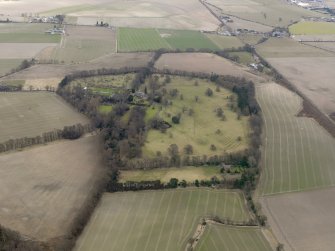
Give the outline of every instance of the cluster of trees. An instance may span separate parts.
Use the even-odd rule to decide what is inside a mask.
[[[93,129],[91,125],[85,125],[78,124],[71,126],[66,126],[61,130],[56,130],[44,133],[40,136],[32,137],[27,137],[16,139],[11,139],[7,141],[0,144],[0,153],[17,149],[21,149],[27,147],[40,144],[43,144],[61,139],[76,139],[80,137],[86,133],[92,132]]]

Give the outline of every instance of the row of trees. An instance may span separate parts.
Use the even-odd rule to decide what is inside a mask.
[[[27,137],[16,139],[11,139],[7,141],[0,144],[0,153],[3,152],[10,151],[27,147],[40,144],[44,144],[50,142],[62,139],[71,139],[71,140],[79,138],[86,133],[92,132],[93,129],[91,125],[85,125],[78,124],[71,126],[66,126],[61,130],[56,130],[44,133],[41,135],[33,137]]]

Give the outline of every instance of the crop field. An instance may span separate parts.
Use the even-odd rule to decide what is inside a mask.
[[[69,227],[86,200],[95,184],[98,181],[103,170],[101,166],[98,139],[94,136],[92,136],[73,141],[60,141],[49,144],[45,146],[39,146],[23,151],[0,155],[0,188],[2,192],[0,195],[0,217],[1,225],[19,232],[29,238],[45,241],[63,236],[69,231]]]
[[[4,76],[6,74],[10,73],[12,69],[14,69],[18,67],[24,59],[1,59],[0,57],[0,76]]]
[[[221,88],[220,92],[215,92],[215,84],[199,79],[195,79],[191,80],[187,78],[175,76],[171,78],[171,83],[164,87],[168,92],[174,89],[178,89],[178,96],[173,98],[168,95],[168,99],[172,101],[174,105],[166,106],[155,106],[158,116],[165,121],[170,122],[172,126],[164,134],[158,130],[150,130],[147,136],[146,143],[143,149],[144,155],[153,157],[159,150],[162,154],[166,154],[168,149],[171,144],[176,144],[179,148],[181,152],[187,143],[193,146],[193,154],[200,155],[206,154],[210,156],[216,154],[221,154],[225,151],[230,152],[246,149],[249,143],[248,135],[249,131],[248,118],[243,116],[238,121],[237,113],[230,109],[228,105],[231,96],[234,101],[232,101],[233,106],[236,105],[236,97],[233,93],[226,89]],[[171,117],[181,114],[180,121],[177,125],[171,122]],[[225,119],[218,117],[216,111],[219,108],[223,109]],[[205,93],[208,88],[211,88],[214,92],[212,97],[208,97]],[[192,115],[188,114],[191,107],[193,111]],[[211,145],[215,146],[216,150],[211,149]],[[193,83],[198,82],[198,87]],[[195,100],[196,95],[199,100]],[[179,95],[183,96],[182,100]]]
[[[121,171],[120,178],[120,182],[133,181],[146,181],[159,180],[164,183],[169,182],[171,178],[176,178],[181,181],[181,180],[185,180],[187,182],[194,182],[196,179],[201,180],[210,180],[214,176],[221,177],[220,168],[218,167],[213,167],[209,166],[207,167],[193,167],[171,168],[160,168],[148,170],[141,170]]]
[[[234,227],[215,224],[208,224],[206,227],[205,233],[201,236],[200,240],[195,249],[197,251],[237,251],[241,250],[246,251],[271,251],[273,250],[265,238],[260,228],[256,227]]]
[[[90,122],[84,116],[78,113],[64,101],[54,93],[44,92],[12,92],[6,93],[2,92],[0,95],[0,113],[1,117],[0,132],[0,142],[1,142],[11,139],[40,135],[44,132],[48,132],[57,129],[61,129],[65,126],[73,125],[78,123],[87,124]]]
[[[236,48],[243,47],[244,45],[237,37],[233,36],[222,36],[214,34],[206,34],[207,37],[220,49]]]
[[[171,48],[176,49],[185,50],[189,48],[198,49],[205,49],[218,50],[219,48],[216,44],[211,41],[207,36],[198,31],[182,30],[159,30],[160,34],[161,38],[162,37],[167,41]]]
[[[246,29],[264,33],[267,32],[271,32],[273,28],[272,26],[266,25],[261,23],[257,23],[252,21],[248,21],[244,19],[239,18],[232,16],[230,16],[231,20],[233,20],[233,22],[225,24],[228,26],[226,27],[228,27],[234,31],[236,31],[239,29]],[[259,15],[261,15],[260,12]]]
[[[56,60],[59,62],[68,63],[86,62],[116,51],[116,36],[115,31],[106,28],[100,27],[78,26],[67,26],[66,31],[67,35],[63,37],[63,39],[59,46],[51,54],[51,59]]]
[[[300,57],[327,57],[334,56],[333,54],[323,50],[302,44],[298,42],[288,38],[271,38],[267,40],[267,41],[256,46],[256,51],[262,56],[266,58],[286,58],[293,57],[291,58]]]
[[[121,53],[119,54],[113,54],[104,56],[86,63],[66,65],[42,64],[35,65],[23,71],[18,72],[10,76],[6,77],[6,79],[41,79],[60,78],[64,78],[65,75],[73,73],[79,71],[94,70],[109,67],[107,68],[117,69],[125,67],[145,67],[152,57],[152,53]]]
[[[52,47],[58,45],[54,43],[1,43],[0,59],[20,59],[24,58],[29,59],[34,58],[39,52],[48,47]]]
[[[240,35],[238,37],[243,43],[251,45],[255,45],[258,44],[263,36],[261,35],[244,34]]]
[[[335,112],[335,87],[334,82],[335,74],[334,70],[335,61],[335,57],[306,57],[302,58],[273,58],[267,59],[271,64],[275,68],[293,84],[317,106],[320,110],[329,115]],[[314,68],[317,64],[317,69]]]
[[[275,26],[284,27],[289,25],[296,21],[298,21],[303,17],[318,17],[322,16],[322,14],[304,9],[304,8],[289,4],[285,1],[269,0],[209,0],[208,2],[222,9],[222,12],[225,14],[231,15],[254,22],[272,26],[275,27]]]
[[[335,55],[335,42],[310,42],[305,42],[305,44],[316,47],[329,51],[334,52],[334,57]],[[335,41],[335,37],[334,36],[334,41]]]
[[[156,29],[148,29],[128,28],[118,28],[118,36],[117,40],[118,46],[118,51],[145,51],[156,50],[162,48],[171,48],[167,42],[161,37]]]
[[[22,23],[10,23],[6,24],[2,23],[4,24],[0,24],[0,43],[59,43],[61,39],[61,35],[57,35],[45,34],[45,31],[53,27],[53,24],[44,24]]]
[[[308,251],[322,250],[323,251],[330,251],[334,250],[335,242],[335,235],[334,231],[335,221],[334,213],[335,208],[335,204],[333,199],[335,188],[329,188],[319,190],[285,194],[271,196],[267,196],[261,199],[262,209],[268,216],[268,221],[271,226],[272,230],[278,239],[278,241],[284,244],[285,251],[303,250]]]
[[[161,56],[155,65],[156,68],[161,69],[178,70],[191,72],[195,72],[214,73],[222,75],[230,75],[238,77],[242,77],[258,82],[263,81],[262,78],[249,72],[247,67],[243,67],[239,66],[224,58],[220,57],[216,55],[205,53],[169,53]]]
[[[316,35],[331,34],[335,34],[335,23],[329,22],[315,22],[307,21],[303,21],[298,23],[297,23],[289,27],[289,30],[291,34],[302,35]]]
[[[257,86],[257,98],[263,112],[265,135],[265,140],[263,152],[263,169],[259,186],[259,192],[264,195],[305,190],[309,189],[325,187],[335,185],[335,169],[333,168],[335,159],[335,140],[314,120],[310,118],[295,116],[302,109],[302,101],[297,95],[282,87],[272,83]]]
[[[229,218],[234,221],[244,221],[250,219],[243,197],[239,192],[224,190],[194,189],[178,189],[174,190],[133,192],[126,192],[109,194],[105,194],[87,226],[78,241],[74,250],[79,251],[92,250],[92,248],[99,251],[144,250],[148,251],[155,250],[184,250],[188,240],[193,234],[202,217],[216,215],[222,218]]]

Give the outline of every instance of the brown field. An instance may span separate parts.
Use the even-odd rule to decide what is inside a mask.
[[[62,78],[66,75],[79,71],[87,70],[91,70],[105,68],[112,68],[135,67],[139,67],[146,66],[152,57],[152,53],[123,53],[121,54],[113,54],[107,55],[91,61],[88,63],[77,64],[67,65],[56,65],[52,64],[38,65],[33,66],[27,69],[11,75],[5,78],[6,79],[41,79],[58,78]],[[0,81],[4,80],[0,78]]]
[[[267,41],[256,46],[256,51],[262,56],[266,58],[279,58],[300,57],[323,57],[334,56],[334,54],[323,50],[302,44],[289,38],[271,38],[267,40]]]
[[[315,47],[329,51],[334,52],[334,57],[335,55],[335,42],[305,42],[304,44]]]
[[[335,111],[335,87],[334,83],[335,73],[334,69],[335,61],[335,57],[305,57],[301,58],[297,57],[298,58],[269,58],[268,60],[273,67],[274,67],[304,94],[322,111],[327,114],[330,114]]]
[[[248,68],[237,65],[226,59],[212,54],[204,53],[171,53],[169,54],[165,54],[159,58],[159,59],[156,63],[155,67],[159,69],[180,70],[184,71],[195,72],[214,73],[224,75],[230,75],[238,77],[244,77],[256,81],[262,81],[262,78],[249,72],[247,72]]]
[[[45,79],[29,79],[25,80],[25,84],[23,86],[23,90],[44,90],[51,89],[56,90],[58,86],[59,83],[61,82],[62,78],[47,78]]]
[[[335,205],[334,196],[335,188],[330,188],[328,189],[320,190],[296,193],[292,193],[273,196],[267,196],[261,199],[263,212],[268,216],[268,220],[271,227],[279,242],[284,243],[285,251],[292,251],[296,250],[313,251],[319,250],[326,251],[333,251],[335,244],[335,215],[334,217]]]
[[[0,198],[0,219],[1,225],[16,231],[29,238],[45,241],[65,235],[69,229],[73,220],[89,195],[98,179],[102,173],[103,169],[99,169],[101,164],[100,162],[98,140],[96,136],[89,136],[78,140],[54,142],[45,146],[39,146],[24,151],[0,155],[0,187],[1,191]]]
[[[30,58],[34,58],[39,52],[48,47],[54,46],[57,44],[51,43],[1,43],[0,58],[1,59],[15,59]]]
[[[291,36],[294,40],[299,41],[313,41],[317,42],[322,41],[334,41],[335,43],[335,35],[333,34],[329,34],[331,35],[293,35]]]
[[[65,126],[69,126],[79,123],[88,125],[89,121],[84,115],[78,113],[61,98],[54,93],[46,92],[0,92],[0,115],[1,119],[0,128],[0,142],[7,141],[5,140],[27,137],[34,137],[40,135],[45,132],[53,131],[55,129],[61,129]]]

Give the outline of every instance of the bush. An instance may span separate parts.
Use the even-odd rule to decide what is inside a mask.
[[[180,117],[178,116],[173,116],[172,118],[172,122],[175,124],[179,124],[180,122]]]

